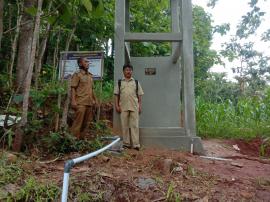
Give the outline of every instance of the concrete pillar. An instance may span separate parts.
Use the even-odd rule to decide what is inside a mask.
[[[115,37],[114,41],[115,45],[115,50],[114,71],[114,80],[115,84],[117,84],[117,80],[122,77],[122,68],[121,68],[125,62],[125,43],[124,39],[126,20],[123,16],[127,15],[125,14],[126,4],[126,0],[116,0],[115,5]],[[114,125],[114,129],[117,133],[121,131],[120,119],[119,114],[117,114],[114,110],[114,117],[113,115]]]
[[[187,132],[187,135],[194,136],[196,136],[195,113],[195,107],[194,84],[194,74],[193,51],[193,44],[192,35],[193,31],[192,26],[192,2],[189,0],[182,0],[182,5],[181,10],[182,18],[181,16],[182,22],[182,30],[183,34],[182,49],[182,55],[183,77],[183,84],[184,90],[183,94],[184,104],[184,126]]]

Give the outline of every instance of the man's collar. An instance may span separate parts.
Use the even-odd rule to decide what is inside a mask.
[[[124,77],[122,77],[122,82],[123,80],[130,81],[134,80],[134,78],[132,76],[129,80]]]

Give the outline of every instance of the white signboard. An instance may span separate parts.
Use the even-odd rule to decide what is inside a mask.
[[[104,55],[102,51],[97,51],[89,52],[91,51],[85,52],[78,52],[73,51],[75,52],[61,52],[60,69],[60,78],[68,79],[69,78],[73,75],[73,73],[79,69],[77,62],[77,58],[83,57],[87,58],[90,62],[88,71],[92,74],[93,74],[93,78],[96,80],[101,80],[103,76],[103,63]]]

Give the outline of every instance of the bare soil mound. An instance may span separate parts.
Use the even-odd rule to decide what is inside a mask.
[[[240,153],[242,154],[251,156],[256,157],[262,156],[266,157],[270,157],[270,141],[264,140],[263,139],[258,137],[250,140],[235,140],[235,144],[237,144],[240,149]]]
[[[105,201],[177,201],[179,198],[182,201],[269,201],[270,197],[270,161],[241,154],[233,148],[231,141],[213,140],[208,140],[203,142],[209,156],[223,157],[227,160],[221,160],[207,159],[187,153],[162,149],[152,149],[148,148],[141,151],[129,150],[125,150],[122,154],[116,155],[107,153],[75,167],[72,171],[72,177],[70,183],[70,189],[69,198],[73,200],[77,200],[81,193],[90,193],[94,199]],[[41,169],[54,172],[54,180],[61,186],[64,161],[58,161],[51,164],[43,165]],[[79,155],[76,153],[64,159],[69,159]]]

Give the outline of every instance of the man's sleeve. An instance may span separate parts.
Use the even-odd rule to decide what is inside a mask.
[[[119,89],[117,81],[114,87],[114,95],[119,95]]]
[[[139,82],[138,83],[138,95],[141,96],[144,94],[143,90]]]
[[[80,78],[79,80],[79,77],[77,73],[75,73],[72,75],[71,82],[71,87],[75,87],[76,88],[78,86]]]

